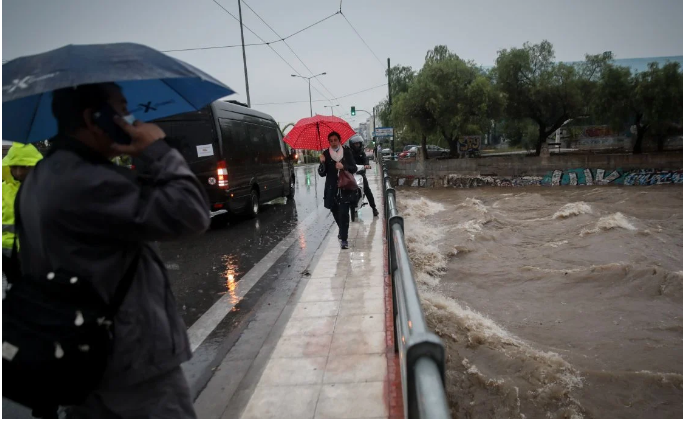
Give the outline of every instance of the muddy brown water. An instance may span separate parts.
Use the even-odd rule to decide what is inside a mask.
[[[399,189],[399,208],[405,218],[406,236],[428,322],[447,344],[447,391],[454,418],[545,418],[549,417],[622,418],[683,418],[683,186],[641,187],[595,187],[557,188]]]

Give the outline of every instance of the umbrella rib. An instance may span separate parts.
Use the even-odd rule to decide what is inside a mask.
[[[195,109],[199,109],[201,108],[197,108],[195,104],[191,102],[181,93],[176,89],[169,84],[167,83],[166,79],[160,79],[163,83],[177,94],[191,106]]]
[[[44,93],[40,93],[36,107],[34,109],[33,115],[31,119],[25,139],[26,140],[28,141],[31,134],[31,131],[33,127],[34,122],[39,110]]]

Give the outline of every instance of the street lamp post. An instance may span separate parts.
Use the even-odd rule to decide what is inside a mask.
[[[321,73],[310,77],[306,77],[299,75],[291,74],[292,77],[296,77],[308,80],[309,96],[309,101],[310,113],[311,117],[313,116],[312,107],[311,89],[311,85],[310,80],[317,77],[322,75],[326,75],[326,71]]]
[[[341,105],[337,104],[335,105],[326,105],[323,107],[327,108],[331,108],[331,115],[334,116],[334,107],[338,107]]]

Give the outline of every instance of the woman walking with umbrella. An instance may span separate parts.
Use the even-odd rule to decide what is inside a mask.
[[[342,147],[340,134],[334,131],[328,134],[328,140],[330,145],[329,149],[324,150],[320,157],[320,164],[318,172],[321,177],[326,177],[324,196],[324,207],[330,209],[339,228],[339,232],[338,237],[341,241],[341,249],[348,249],[348,237],[350,204],[353,200],[355,193],[351,190],[338,189],[338,175],[340,171],[344,170],[353,174],[357,171],[357,167],[355,163],[350,149]]]
[[[331,210],[339,229],[338,237],[341,242],[342,249],[348,249],[348,236],[350,204],[355,196],[355,190],[346,190],[339,188],[338,182],[340,172],[347,171],[352,174],[358,171],[351,150],[347,147],[342,147],[342,143],[350,139],[355,133],[351,126],[340,117],[316,115],[312,117],[299,120],[283,140],[295,149],[322,150],[320,157],[319,175],[326,178],[324,194],[324,206]],[[322,149],[329,145],[329,149]],[[355,179],[352,184],[355,185]]]

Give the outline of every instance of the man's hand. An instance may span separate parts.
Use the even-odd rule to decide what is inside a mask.
[[[365,169],[371,169],[371,165],[365,165],[365,167],[364,165]]]
[[[166,137],[164,132],[158,125],[150,123],[146,123],[139,121],[135,121],[132,126],[118,116],[114,116],[114,120],[124,131],[130,135],[132,140],[130,145],[113,144],[111,148],[118,153],[136,157],[149,146],[156,141]]]
[[[341,162],[337,162],[336,165],[336,169],[339,170],[343,170],[344,168],[343,164]]]
[[[325,156],[322,154],[320,154],[319,157],[320,162],[323,163],[325,162]]]

